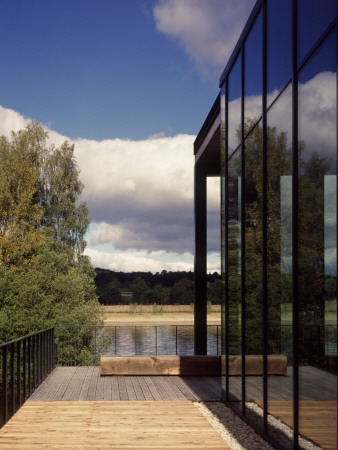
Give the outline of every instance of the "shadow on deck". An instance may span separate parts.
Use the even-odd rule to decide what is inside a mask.
[[[208,377],[184,376],[107,376],[101,377],[99,367],[87,366],[89,367],[56,367],[53,371],[31,396],[29,401],[188,401],[219,401],[221,396],[221,378],[216,376]]]

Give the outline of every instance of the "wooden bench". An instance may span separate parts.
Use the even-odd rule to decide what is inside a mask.
[[[191,375],[209,376],[225,374],[225,357],[217,356],[182,356],[172,355],[166,356],[163,355],[159,356],[101,356],[100,369],[101,375]],[[287,371],[287,357],[280,355],[268,355],[268,375],[286,375]],[[263,375],[263,357],[260,355],[250,355],[245,358],[246,375]],[[242,371],[242,357],[237,355],[229,356],[229,375],[241,375]]]

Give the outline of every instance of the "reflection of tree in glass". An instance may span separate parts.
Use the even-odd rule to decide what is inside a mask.
[[[321,366],[325,363],[325,287],[324,256],[324,194],[324,176],[329,172],[331,165],[330,161],[325,157],[320,157],[318,153],[313,152],[307,161],[300,159],[299,168],[299,231],[299,306],[301,357],[303,363]]]

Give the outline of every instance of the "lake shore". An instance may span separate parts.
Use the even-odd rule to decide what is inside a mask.
[[[190,312],[166,312],[152,313],[150,308],[147,308],[150,312],[132,312],[132,309],[128,312],[113,312],[111,306],[105,307],[104,322],[106,327],[118,325],[185,325],[194,325],[194,316],[192,311],[190,308]],[[207,317],[207,321],[208,325],[221,325],[221,316],[220,312],[210,312]]]

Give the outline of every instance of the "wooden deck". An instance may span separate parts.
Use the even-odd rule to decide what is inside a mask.
[[[221,378],[217,377],[143,376],[100,376],[99,367],[57,367],[37,389],[30,397],[29,401],[188,401],[219,401],[221,394]]]
[[[327,450],[337,450],[337,403],[334,401],[300,401],[299,407],[300,411],[299,428],[300,433],[306,438],[311,440]],[[293,423],[292,402],[288,401],[269,401],[268,405],[269,413],[278,418],[291,427],[293,427]],[[263,406],[262,402],[257,402],[261,407]]]
[[[49,402],[27,401],[24,405],[15,415],[0,431],[0,449],[53,449],[57,448],[80,449],[176,449],[210,449],[218,450],[230,449],[219,435],[192,402],[184,401],[157,402],[133,401],[97,401],[75,402],[69,401]]]

